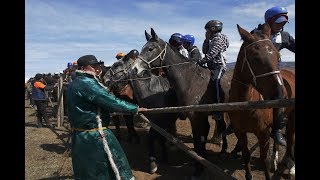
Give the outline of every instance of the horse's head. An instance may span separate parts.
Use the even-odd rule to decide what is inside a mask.
[[[235,68],[235,72],[237,72],[237,80],[242,82],[246,84],[251,84],[263,95],[265,99],[271,99],[282,98],[282,81],[278,67],[278,62],[280,55],[278,51],[273,44],[270,39],[270,27],[267,23],[262,26],[262,30],[253,32],[252,34],[244,29],[237,25],[238,30],[243,42],[238,55],[237,64]]]
[[[166,52],[168,44],[164,41],[158,37],[158,36],[153,29],[152,27],[151,30],[151,35],[149,34],[145,31],[145,35],[147,42],[142,48],[142,49],[137,59],[132,68],[137,70],[137,74],[139,74],[145,70],[146,69],[151,69],[155,67],[161,67],[163,59],[166,54]]]
[[[132,58],[132,51],[129,52],[131,53],[126,54],[122,59],[116,62],[111,66],[108,67],[102,78],[103,82],[116,96],[121,97],[126,96],[130,98],[131,99],[133,99],[133,95],[131,86],[130,85],[129,73],[130,69],[131,66],[134,61]]]
[[[151,35],[149,34],[145,31],[145,35],[147,42],[142,48],[141,52],[137,59],[132,68],[136,68],[138,74],[142,72],[144,69],[148,69],[152,70],[152,73],[159,75],[166,71],[166,65],[178,64],[180,62],[187,62],[188,60],[187,58],[180,54],[178,50],[174,48],[169,44],[160,38],[158,36],[153,29],[152,27],[151,30]]]

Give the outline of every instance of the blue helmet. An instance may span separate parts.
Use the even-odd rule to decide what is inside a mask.
[[[72,62],[68,62],[67,64],[67,68],[69,68],[73,65]]]
[[[183,38],[184,42],[186,42],[189,46],[193,46],[195,41],[195,37],[193,35],[187,34],[188,35],[184,35]]]
[[[286,8],[284,7],[277,6],[273,7],[269,9],[265,12],[264,19],[265,17],[265,22],[271,23],[274,22],[279,23],[283,22],[287,22],[288,20],[287,12],[288,14],[288,12]]]
[[[175,33],[173,34],[172,34],[169,40],[169,43],[175,47],[177,47],[181,45],[182,45],[183,41],[183,35],[179,33]]]

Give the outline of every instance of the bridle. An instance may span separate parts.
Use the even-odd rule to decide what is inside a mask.
[[[148,65],[148,68],[152,70],[153,69],[160,69],[173,66],[185,64],[189,63],[193,63],[188,61],[180,63],[179,63],[168,65],[163,65],[163,63],[165,56],[167,52],[167,45],[168,45],[166,42],[164,49],[161,50],[161,51],[156,57],[149,61],[146,60],[139,55],[137,58],[138,58]],[[158,67],[151,67],[151,65],[150,64],[154,62],[154,61],[158,59],[159,57],[160,59],[160,66]],[[159,48],[161,49],[160,45]]]
[[[150,64],[159,58],[160,58],[160,67],[158,68],[162,67],[162,63],[166,54],[167,44],[166,42],[164,49],[156,56],[156,57],[149,61],[146,60],[139,55],[137,58],[141,59],[142,61],[148,65],[148,68],[152,69],[151,65]],[[160,46],[159,47],[161,50]]]
[[[253,45],[254,44],[264,41],[268,41],[272,42],[271,41],[270,39],[261,39],[263,40],[258,40],[251,43],[244,48],[244,59],[241,70],[242,72],[244,65],[245,61],[247,65],[253,78],[253,82],[255,87],[257,84],[256,79],[259,78],[268,76],[276,74],[278,79],[281,79],[280,75],[280,71],[278,70],[265,73],[259,75],[255,75],[255,73],[253,71],[247,58],[247,54],[246,52],[247,48]],[[281,84],[282,86],[281,81],[278,81],[280,82],[280,86]]]

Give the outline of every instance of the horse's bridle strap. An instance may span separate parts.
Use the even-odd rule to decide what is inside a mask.
[[[247,56],[246,49],[250,46],[259,42],[266,41],[272,41],[269,39],[264,39],[256,41],[255,41],[251,43],[244,48],[244,62],[242,63],[246,62],[246,64],[247,64],[251,74],[252,74],[253,78],[253,82],[256,87],[257,82],[256,81],[257,78],[269,76],[269,75],[280,74],[280,71],[279,70],[265,73],[259,75],[255,75],[252,68],[251,67],[249,61],[247,60]],[[243,68],[244,63],[242,66],[242,70]]]

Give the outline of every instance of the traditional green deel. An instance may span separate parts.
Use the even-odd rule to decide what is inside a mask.
[[[133,180],[134,178],[129,164],[125,154],[121,146],[111,130],[106,128],[101,131],[103,134],[103,138],[98,130],[98,119],[102,119],[102,126],[107,127],[110,121],[110,112],[126,112],[137,113],[138,106],[119,99],[113,95],[106,91],[105,87],[98,82],[93,75],[77,71],[77,77],[73,82],[69,84],[67,97],[68,103],[68,114],[71,125],[74,129],[72,137],[72,147],[71,152],[74,175],[74,179],[78,180],[117,180],[116,172],[117,170],[122,180]],[[110,151],[109,156],[102,139],[105,138],[107,147]],[[113,162],[108,161],[111,157]],[[84,130],[91,130],[89,131],[82,131]]]

